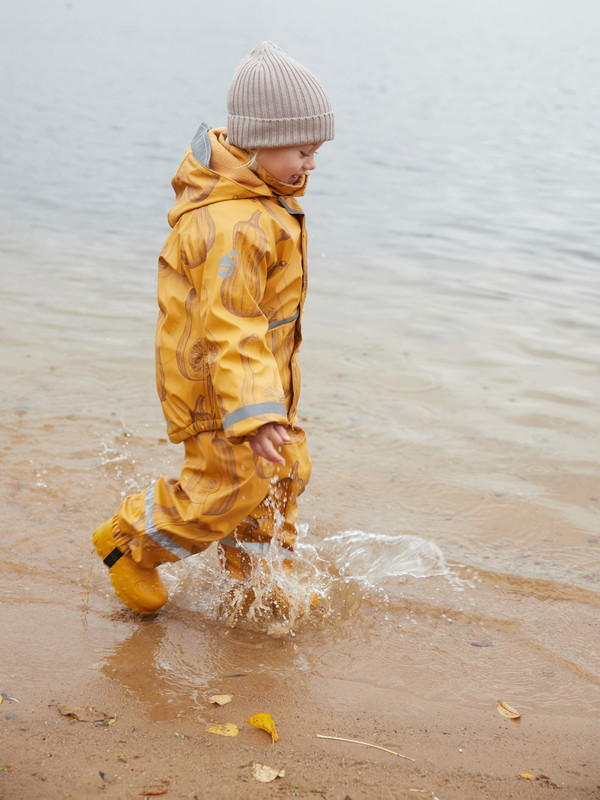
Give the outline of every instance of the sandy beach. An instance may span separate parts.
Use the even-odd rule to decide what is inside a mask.
[[[81,478],[65,486],[63,466],[33,502],[30,498],[31,460],[18,455],[20,440],[14,428],[3,449],[13,468],[4,529],[13,544],[2,568],[3,650],[0,762],[0,796],[5,800],[98,797],[234,798],[323,797],[329,800],[426,797],[453,800],[493,798],[594,798],[599,796],[597,685],[589,677],[550,656],[534,643],[527,651],[515,624],[457,614],[450,624],[443,606],[425,602],[420,587],[430,582],[426,594],[431,597],[434,578],[406,585],[403,603],[392,613],[387,603],[369,602],[356,591],[336,596],[337,612],[299,623],[294,635],[271,635],[243,625],[232,628],[190,608],[194,568],[174,585],[173,599],[156,618],[143,620],[119,606],[83,533],[102,512],[104,496],[118,487],[113,464],[97,482],[85,503],[77,496],[96,460],[90,456],[87,470],[81,451],[77,457]],[[147,433],[130,444],[130,461],[142,456],[148,465],[162,446]],[[244,722],[258,712],[272,715],[280,740]],[[326,477],[317,469],[312,504],[334,503]],[[521,663],[541,681],[537,693],[519,687],[513,673]],[[285,770],[285,775],[263,785],[252,776],[254,762]],[[564,598],[565,609],[589,607],[593,625],[598,611],[583,594]],[[235,722],[240,735],[228,739],[206,731],[210,725]],[[525,590],[496,583],[496,594],[531,603]],[[522,712],[521,720],[505,719],[496,709],[500,699]],[[61,714],[60,707],[86,718],[85,707],[100,712],[101,720],[83,721]],[[220,708],[208,701],[215,694],[232,694],[232,702]],[[316,734],[357,740],[366,744],[319,739]],[[61,435],[46,430],[59,455]],[[70,420],[76,438],[78,421]],[[586,714],[586,696],[593,710]]]
[[[198,709],[176,720],[155,719],[136,697],[117,698],[110,687],[68,685],[49,680],[38,698],[21,698],[14,720],[3,720],[1,795],[4,800],[95,797],[132,798],[161,795],[170,798],[236,798],[315,797],[360,800],[425,797],[452,800],[483,798],[554,798],[598,798],[597,727],[589,721],[573,719],[564,714],[525,717],[520,724],[499,717],[492,702],[488,712],[477,712],[451,703],[415,705],[410,696],[360,687],[360,702],[356,702],[357,686],[344,687],[332,680],[281,686],[249,676],[222,679],[220,685],[235,692],[231,706],[198,714]],[[62,717],[55,707],[66,702],[88,704],[118,716],[113,724],[79,722]],[[269,735],[242,722],[258,710],[270,709],[281,738],[273,745]],[[414,761],[361,745],[314,738],[315,732],[366,741],[412,757]],[[238,738],[225,738],[205,732],[206,724],[235,720],[241,728]],[[286,771],[284,775],[265,785],[251,776],[255,762]],[[353,708],[351,714],[339,711],[344,692]],[[522,772],[536,779],[520,777]]]
[[[171,800],[319,798],[326,800],[589,800],[600,797],[600,348],[598,252],[599,4],[532,0],[345,3],[271,7],[230,0],[226,10],[185,0],[143,3],[33,0],[4,8],[0,228],[2,279],[0,418],[2,511],[0,709],[0,800],[162,797]],[[270,39],[313,70],[330,94],[336,117],[336,139],[322,148],[304,200],[309,234],[308,296],[303,319],[301,419],[307,433],[314,473],[301,503],[296,570],[285,585],[292,613],[288,621],[261,615],[235,623],[218,612],[227,588],[211,552],[163,569],[170,599],[155,619],[140,619],[121,606],[91,545],[91,535],[129,492],[144,490],[158,475],[178,476],[182,453],[168,442],[156,391],[154,357],[157,257],[168,233],[167,212],[174,198],[170,181],[200,123],[224,124],[226,87],[241,56]],[[272,715],[279,740],[245,722],[258,712]],[[286,772],[268,784],[252,777],[255,762]],[[234,722],[240,734],[225,739],[206,728]],[[521,713],[517,721],[498,713],[499,700]],[[324,599],[315,612],[306,613],[311,591]],[[233,695],[222,708],[209,702],[216,693]]]

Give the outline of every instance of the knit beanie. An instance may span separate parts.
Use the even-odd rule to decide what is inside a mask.
[[[314,143],[331,140],[334,136],[334,117],[328,97],[317,79],[305,68],[272,42],[262,42],[240,63],[234,75],[227,94],[227,138],[230,143],[244,149],[281,147]]]

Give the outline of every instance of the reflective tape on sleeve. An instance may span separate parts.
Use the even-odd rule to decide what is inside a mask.
[[[239,408],[234,411],[227,414],[223,421],[223,427],[228,428],[239,422],[249,418],[265,414],[276,414],[287,417],[287,410],[285,405],[280,403],[270,401],[261,403],[251,404]]]

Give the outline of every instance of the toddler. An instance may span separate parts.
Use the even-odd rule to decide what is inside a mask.
[[[319,147],[334,136],[334,117],[326,92],[310,72],[271,42],[262,42],[238,65],[227,94],[227,128],[200,126],[172,182],[177,197],[168,217],[171,231],[159,258],[156,348],[156,381],[170,440],[186,447],[180,479],[160,477],[143,491],[126,497],[113,517],[93,532],[93,544],[109,570],[113,587],[123,603],[142,615],[155,613],[169,597],[156,567],[203,551],[216,541],[221,561],[232,577],[242,581],[250,576],[254,559],[265,555],[274,536],[284,549],[286,566],[290,567],[296,535],[297,499],[309,479],[311,466],[304,433],[298,424],[300,322],[307,288],[305,223],[298,197],[302,196]]]

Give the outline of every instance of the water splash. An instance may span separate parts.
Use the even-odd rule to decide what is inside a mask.
[[[253,556],[250,576],[242,581],[232,579],[222,567],[215,548],[175,564],[165,565],[161,570],[172,601],[180,608],[198,612],[209,618],[221,621],[228,626],[262,631],[275,636],[293,634],[300,624],[308,624],[327,615],[330,610],[328,586],[331,582],[331,576],[320,560],[306,557],[314,552],[309,544],[296,551],[292,572],[286,568],[285,559],[290,553],[274,542],[265,556]]]
[[[290,554],[274,542],[266,556],[255,557],[251,576],[245,581],[234,580],[222,569],[215,548],[176,564],[165,565],[162,572],[173,604],[183,609],[198,612],[209,618],[223,621],[226,625],[264,631],[272,635],[293,634],[301,625],[316,624],[356,608],[364,599],[393,600],[400,592],[399,587],[408,579],[450,575],[443,553],[435,543],[416,536],[368,533],[358,530],[344,531],[321,540],[318,547],[309,540],[308,526],[300,526],[293,567],[290,572],[285,565],[285,557]]]
[[[449,571],[442,551],[434,542],[412,535],[390,535],[366,532],[359,530],[347,530],[323,539],[324,551],[344,580],[358,583],[364,592],[393,596],[397,594],[399,586],[409,578],[426,578],[436,576],[448,575]]]

